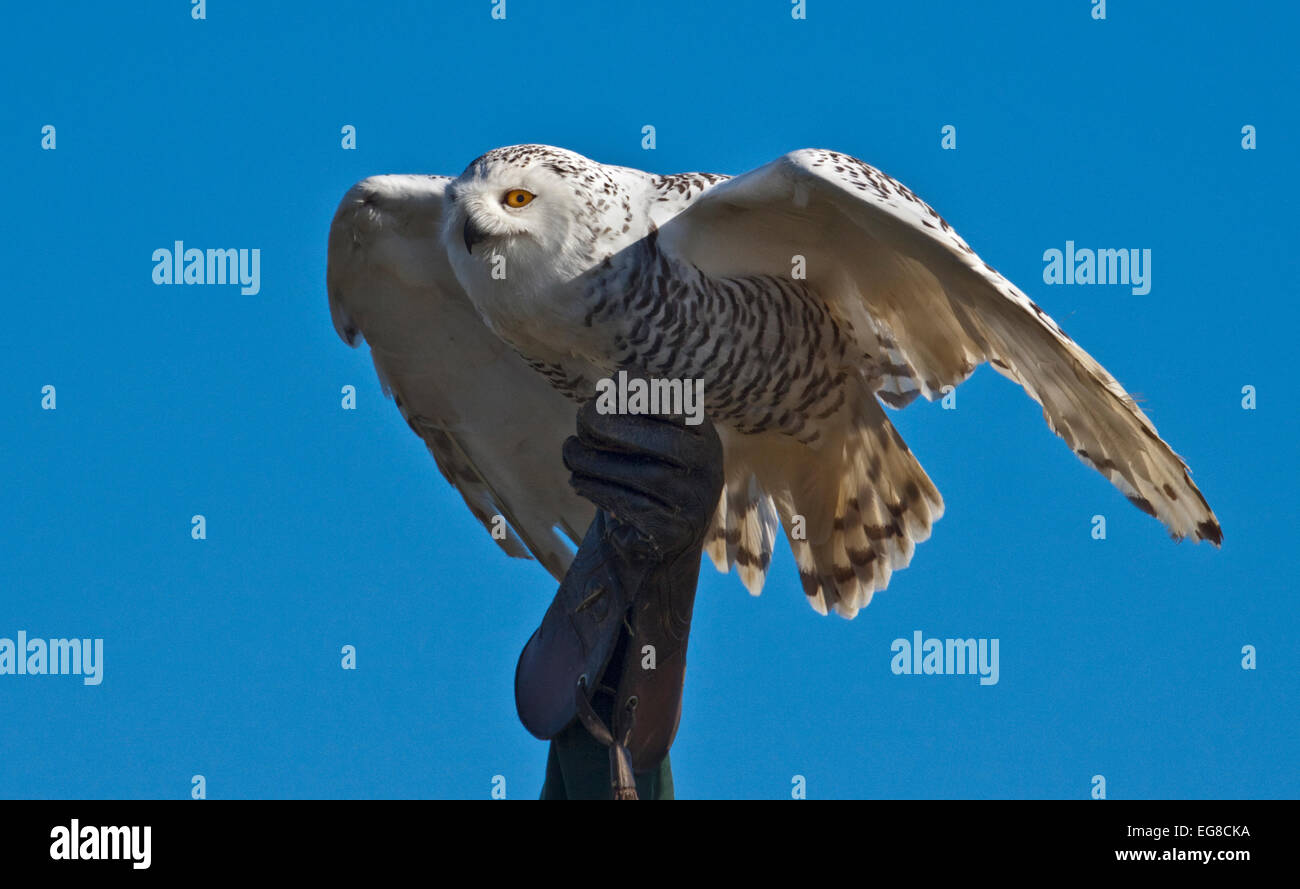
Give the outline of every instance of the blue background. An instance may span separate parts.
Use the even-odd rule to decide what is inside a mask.
[[[1108,21],[1092,21],[1089,2],[809,3],[807,21],[792,21],[787,2],[508,3],[507,21],[492,21],[489,3],[209,2],[207,21],[192,21],[185,0],[144,4],[42,4],[7,9],[0,64],[5,91],[0,146],[6,177],[4,348],[0,352],[0,635],[104,637],[105,680],[94,688],[73,677],[0,677],[0,797],[188,797],[193,774],[206,775],[209,797],[487,797],[498,774],[512,799],[537,795],[547,750],[517,723],[511,693],[515,659],[555,589],[539,565],[506,558],[473,519],[377,385],[366,348],[348,351],[331,328],[324,286],[326,233],[336,202],[356,179],[383,172],[457,172],[495,145],[540,141],[655,172],[743,172],[796,147],[827,147],[857,155],[910,185],[1126,384],[1191,468],[1225,528],[1224,549],[1175,543],[1049,433],[1035,404],[987,367],[960,388],[955,412],[923,401],[892,417],[946,498],[947,513],[910,567],[853,622],[810,611],[783,542],[761,599],[706,565],[699,588],[682,725],[672,758],[679,797],[789,797],[793,775],[805,775],[810,797],[1087,797],[1098,773],[1112,798],[1297,796],[1298,623],[1294,600],[1297,409],[1295,389],[1296,17],[1292,4],[1110,3]],[[262,291],[153,285],[151,251],[179,239],[191,246],[261,248]],[[982,688],[975,677],[892,675],[890,641],[924,634],[1001,639],[1001,683]],[[1151,248],[1153,288],[1044,286],[1042,253],[1070,239],[1080,246]],[[340,670],[342,645],[357,646],[359,670]],[[342,125],[358,127],[358,150],[340,150]],[[358,386],[358,410],[339,408],[343,385]],[[40,150],[42,125],[57,126],[57,151]],[[940,150],[943,125],[958,127],[958,150]],[[1258,151],[1241,150],[1243,125],[1258,127]],[[208,540],[190,539],[194,513],[207,516]],[[57,411],[39,408],[43,385],[57,386]],[[1259,670],[1240,668],[1245,644],[1258,646]],[[1258,410],[1241,409],[1242,386],[1258,387]],[[657,127],[658,149],[641,150],[642,125]],[[1092,515],[1107,516],[1108,539],[1091,539]]]

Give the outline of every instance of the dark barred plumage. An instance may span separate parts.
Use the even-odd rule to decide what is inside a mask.
[[[813,421],[826,419],[844,407],[844,377],[851,372],[851,344],[825,306],[802,282],[774,276],[711,278],[692,265],[664,256],[653,231],[633,249],[604,260],[582,296],[591,307],[583,323],[600,327],[611,335],[610,367],[637,369],[653,377],[703,380],[706,406],[710,419],[730,425],[743,434],[778,431],[810,446],[820,441],[823,432]]]

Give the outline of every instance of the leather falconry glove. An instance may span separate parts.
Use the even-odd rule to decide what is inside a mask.
[[[515,674],[517,711],[524,726],[539,739],[552,739],[576,719],[610,751],[612,793],[615,799],[636,799],[634,772],[656,768],[668,753],[680,719],[686,650],[703,543],[723,485],[722,448],[711,422],[688,426],[679,416],[600,414],[593,399],[578,412],[577,435],[566,440],[562,454],[574,489],[599,509],[544,619],[523,650]]]

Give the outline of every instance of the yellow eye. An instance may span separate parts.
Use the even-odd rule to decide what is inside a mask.
[[[523,189],[514,189],[507,192],[504,197],[503,201],[507,207],[517,208],[525,206],[533,200],[535,195]]]

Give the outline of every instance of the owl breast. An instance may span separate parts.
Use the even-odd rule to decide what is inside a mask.
[[[745,435],[777,431],[812,445],[823,435],[825,423],[844,407],[847,376],[853,372],[854,343],[838,321],[804,282],[774,276],[710,277],[692,265],[664,257],[649,241],[650,256],[631,254],[607,263],[587,284],[580,299],[585,308],[581,332],[602,343],[585,369],[572,362],[538,362],[533,366],[569,396],[580,399],[593,370],[609,374],[621,369],[640,371],[652,377],[702,381],[708,418]]]

